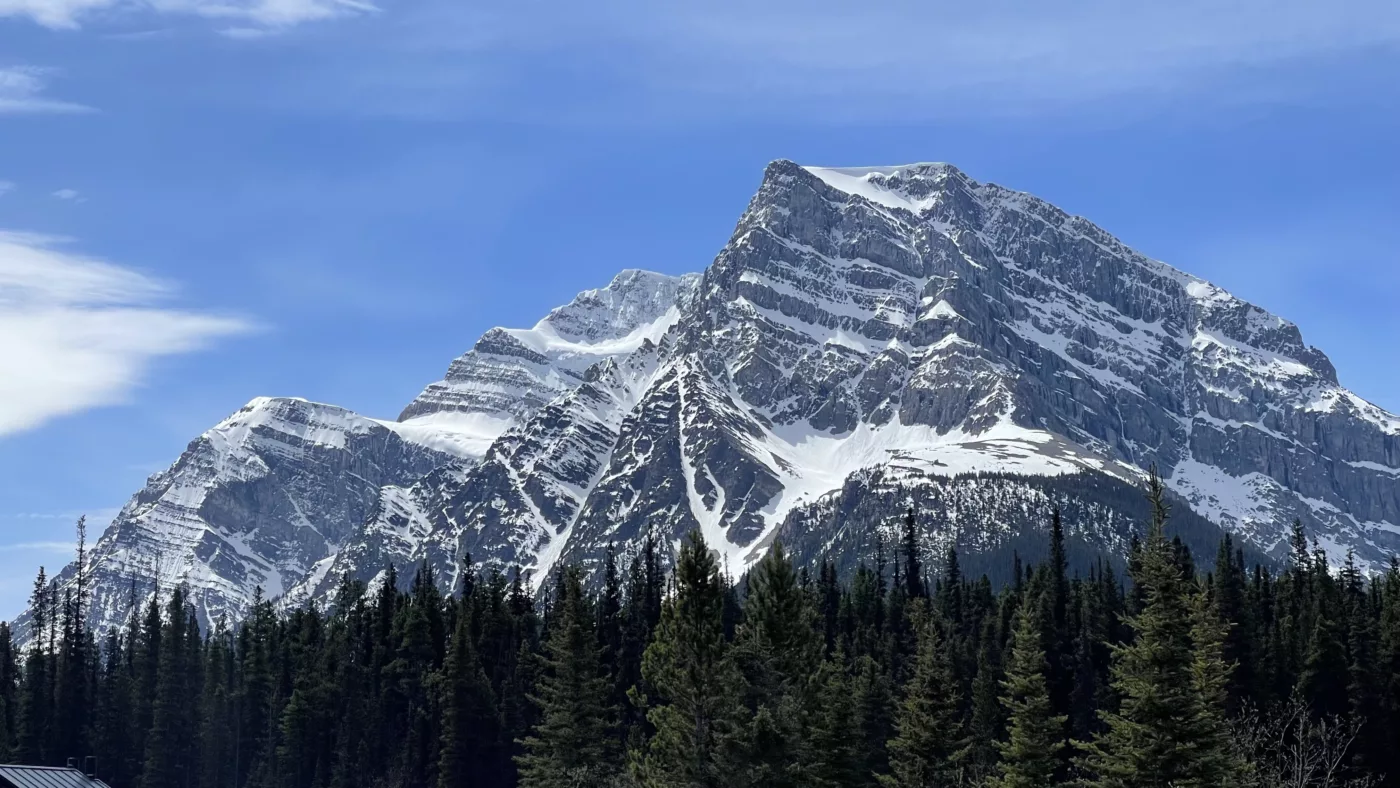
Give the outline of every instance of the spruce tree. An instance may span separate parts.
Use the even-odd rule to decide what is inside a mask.
[[[824,649],[809,592],[801,587],[797,572],[780,541],[760,560],[749,575],[749,592],[733,655],[744,676],[749,723],[742,744],[742,768],[754,783],[775,788],[801,785],[806,779],[804,772],[807,761],[804,724],[814,701],[814,683]]]
[[[971,696],[966,749],[962,754],[969,776],[977,782],[991,775],[999,758],[997,742],[1002,738],[1005,720],[999,697],[1003,675],[1001,638],[999,628],[999,617],[988,614],[981,628],[977,650],[976,671],[970,689]]]
[[[724,587],[716,560],[698,531],[692,531],[682,545],[674,573],[674,592],[663,605],[660,623],[643,659],[643,675],[652,697],[647,717],[655,732],[647,743],[640,776],[645,785],[660,788],[683,785],[689,788],[733,788],[745,784],[732,759],[732,746],[738,728],[741,708],[737,691],[742,679],[729,657],[723,624]]]
[[[1167,518],[1165,491],[1154,472],[1148,490],[1152,514],[1146,540],[1141,545],[1131,576],[1142,597],[1142,608],[1127,621],[1135,636],[1131,643],[1114,650],[1113,687],[1122,699],[1118,712],[1100,712],[1106,729],[1089,744],[1079,765],[1091,776],[1089,784],[1098,788],[1206,788],[1231,784],[1232,771],[1222,766],[1229,760],[1214,732],[1222,711],[1219,698],[1206,696],[1196,678],[1195,647],[1211,645],[1193,639],[1193,620],[1189,589],[1174,548],[1163,533]]]
[[[957,785],[961,778],[953,758],[961,746],[961,726],[958,707],[959,696],[945,640],[922,602],[916,602],[911,615],[918,623],[918,648],[912,676],[903,689],[904,699],[899,705],[895,723],[896,735],[888,744],[890,775],[880,775],[881,784],[887,788],[938,788]]]
[[[94,649],[86,624],[87,572],[86,519],[80,517],[77,523],[77,547],[71,584],[65,590],[60,608],[62,636],[55,646],[55,687],[53,725],[53,749],[56,758],[78,757],[91,751],[90,742],[93,689],[91,685],[95,656]]]
[[[473,643],[470,600],[463,600],[442,672],[440,707],[442,711],[441,738],[437,768],[437,785],[441,788],[458,788],[469,785],[494,768],[500,731],[500,720],[493,691],[482,667]]]
[[[152,724],[146,741],[142,788],[183,788],[193,778],[191,756],[192,739],[190,705],[191,701],[186,646],[189,620],[185,605],[184,588],[176,587],[167,605],[166,620],[162,631],[160,657],[152,709]]]
[[[910,600],[926,596],[920,551],[920,543],[915,508],[911,505],[907,511],[904,523],[903,544],[903,577],[907,596]]]
[[[649,724],[639,706],[630,700],[630,695],[635,692],[644,694],[641,687],[643,655],[660,620],[664,579],[654,535],[649,529],[627,570],[625,600],[623,609],[620,653],[615,679],[615,697],[628,700],[619,704],[622,715],[622,734],[633,751],[640,752],[649,732]]]
[[[1300,694],[1317,716],[1322,717],[1345,715],[1349,710],[1348,693],[1348,660],[1344,641],[1336,616],[1339,611],[1324,606],[1314,616],[1313,628],[1305,649],[1298,688]]]
[[[0,759],[9,762],[14,745],[14,736],[16,719],[15,715],[20,679],[20,669],[10,627],[8,622],[0,622]]]
[[[25,661],[24,676],[20,692],[20,706],[18,720],[17,756],[22,763],[41,765],[49,764],[53,756],[48,750],[51,729],[52,700],[50,680],[51,660],[48,639],[50,607],[48,601],[50,589],[44,568],[41,567],[35,580],[30,600],[31,617],[29,623],[30,646]]]
[[[860,750],[862,742],[857,732],[851,728],[857,710],[852,692],[852,683],[841,653],[823,662],[814,680],[816,691],[809,727],[808,767],[802,777],[803,784],[815,788],[848,788],[866,784],[863,780],[863,759]]]
[[[1073,690],[1072,655],[1072,634],[1069,620],[1070,586],[1063,520],[1060,508],[1056,506],[1052,509],[1050,552],[1046,569],[1045,592],[1041,603],[1046,609],[1041,622],[1044,634],[1043,646],[1046,652],[1048,685],[1054,714],[1068,715],[1071,709],[1071,697]]]
[[[1054,715],[1048,688],[1047,675],[1049,667],[1042,641],[1041,605],[1024,604],[1018,616],[1004,681],[1002,703],[1008,718],[1008,739],[999,746],[1001,757],[996,776],[989,782],[989,788],[1042,788],[1056,784],[1056,776],[1062,765],[1061,755],[1066,746],[1066,715]]]
[[[877,776],[887,774],[889,761],[886,745],[894,730],[893,700],[888,676],[872,655],[864,655],[856,659],[851,684],[853,717],[851,721],[849,734],[855,741],[858,766],[858,778],[854,785],[861,786],[877,785]]]
[[[272,706],[275,687],[274,665],[278,638],[276,614],[271,603],[262,597],[260,588],[255,588],[251,612],[238,633],[238,668],[241,680],[236,697],[235,725],[237,729],[234,767],[234,784],[241,787],[254,773],[256,768],[269,754],[270,748],[274,745],[273,732],[276,720]]]
[[[1193,723],[1192,762],[1193,778],[1198,785],[1218,785],[1224,787],[1237,785],[1243,771],[1232,748],[1226,716],[1231,678],[1236,663],[1227,661],[1225,651],[1230,625],[1222,620],[1220,610],[1208,587],[1203,585],[1197,588],[1190,601],[1192,658],[1191,671],[1192,688],[1196,696],[1197,706]]]
[[[235,735],[232,702],[235,680],[235,660],[233,635],[228,628],[227,622],[222,619],[216,623],[210,637],[205,655],[204,681],[200,698],[199,761],[199,784],[207,788],[230,788],[234,785]]]
[[[521,788],[568,788],[579,785],[606,785],[618,769],[620,750],[615,728],[616,712],[611,703],[611,685],[602,663],[593,607],[583,589],[583,573],[576,567],[568,567],[561,572],[562,581],[542,659],[534,701],[539,710],[539,721],[523,743],[525,754],[518,758]]]

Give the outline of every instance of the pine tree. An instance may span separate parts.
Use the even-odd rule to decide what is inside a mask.
[[[878,784],[877,776],[888,773],[889,762],[886,744],[894,732],[894,705],[888,675],[870,654],[855,659],[851,684],[853,717],[850,726],[850,735],[855,739],[859,778],[855,786],[873,786]]]
[[[1348,694],[1348,660],[1342,633],[1336,618],[1337,611],[1328,605],[1315,614],[1312,632],[1307,642],[1297,690],[1316,715],[1323,717],[1343,715],[1349,711]]]
[[[1191,670],[1192,688],[1198,700],[1193,722],[1192,767],[1197,785],[1237,786],[1241,773],[1241,765],[1232,749],[1226,715],[1231,677],[1236,665],[1225,658],[1225,651],[1230,625],[1223,621],[1217,604],[1207,587],[1202,586],[1192,595],[1190,605],[1192,659]]]
[[[166,620],[161,636],[160,660],[152,710],[152,724],[146,741],[142,788],[182,788],[193,778],[190,746],[192,741],[191,733],[190,696],[186,645],[189,620],[186,609],[184,590],[178,587],[173,591],[167,607]]]
[[[21,686],[17,749],[18,758],[23,764],[48,764],[53,756],[48,750],[51,728],[52,696],[49,691],[51,661],[47,638],[50,607],[48,600],[50,589],[44,569],[41,567],[34,583],[30,601],[31,618],[29,622],[30,648],[25,660],[24,678]]]
[[[1045,594],[1040,603],[1046,607],[1046,614],[1042,617],[1043,641],[1048,666],[1047,678],[1053,713],[1068,715],[1071,709],[1071,696],[1073,689],[1072,658],[1072,634],[1069,623],[1070,586],[1062,515],[1059,506],[1052,509],[1050,554],[1046,569]]]
[[[1222,710],[1216,706],[1220,699],[1204,696],[1196,675],[1190,593],[1174,548],[1164,535],[1167,512],[1164,489],[1154,472],[1150,480],[1149,493],[1152,515],[1146,541],[1141,545],[1132,577],[1143,598],[1141,609],[1128,622],[1135,636],[1131,643],[1114,651],[1113,686],[1122,699],[1118,713],[1100,712],[1106,729],[1088,745],[1079,765],[1093,776],[1089,784],[1098,788],[1201,788],[1228,785],[1233,773],[1221,767],[1228,759],[1213,732]]]
[[[441,706],[442,712],[441,739],[437,772],[438,788],[456,788],[472,784],[479,776],[492,770],[496,759],[496,744],[500,736],[500,721],[493,692],[474,647],[469,599],[465,599],[457,615],[456,625],[443,669]]]
[[[824,661],[814,679],[817,689],[817,696],[811,714],[808,755],[810,763],[803,777],[803,784],[815,788],[844,788],[867,784],[862,781],[863,762],[860,737],[852,730],[852,722],[857,711],[852,691],[852,684],[844,662],[844,655],[838,653],[831,659]]]
[[[62,638],[53,647],[55,654],[54,676],[55,688],[53,722],[53,753],[56,758],[74,757],[91,751],[89,738],[91,721],[92,688],[90,684],[93,668],[93,646],[86,625],[87,570],[85,518],[80,517],[77,523],[77,548],[71,585],[65,590],[60,608]]]
[[[225,621],[219,620],[211,634],[205,656],[204,680],[200,700],[199,769],[199,784],[205,788],[231,788],[234,783],[233,765],[236,761],[232,707],[232,697],[235,678],[235,659],[232,634]]]
[[[961,734],[958,706],[958,692],[944,638],[921,603],[916,603],[912,617],[921,622],[918,627],[919,643],[913,674],[903,691],[904,700],[900,703],[896,719],[896,736],[888,742],[890,775],[881,775],[881,784],[889,788],[934,788],[957,785],[961,778],[953,759],[960,748]]]
[[[15,646],[8,622],[0,622],[0,760],[9,761],[15,744],[16,714],[21,675]]]
[[[724,588],[718,565],[700,533],[693,530],[682,545],[675,570],[673,595],[664,603],[660,623],[643,660],[643,676],[654,694],[646,716],[656,731],[647,743],[641,774],[644,785],[660,788],[682,785],[692,788],[732,788],[744,784],[726,749],[731,746],[739,724],[740,705],[736,690],[742,680],[729,658],[722,624]]]
[[[967,748],[963,756],[969,774],[976,783],[991,775],[1000,757],[997,744],[1003,735],[1005,719],[999,696],[1002,673],[1000,638],[995,619],[989,618],[982,629],[975,677],[971,687],[971,712],[968,729]]]
[[[744,608],[745,613],[735,646],[734,658],[744,675],[750,720],[742,745],[742,768],[754,783],[775,788],[798,785],[805,781],[804,766],[807,761],[803,725],[813,702],[814,680],[820,664],[823,647],[809,593],[802,588],[796,571],[780,541],[759,561],[749,576],[749,592]]]
[[[1039,619],[1041,606],[1033,604],[1022,605],[1015,629],[1003,687],[1002,703],[1008,718],[1008,740],[999,746],[1001,757],[996,777],[989,783],[990,788],[1046,788],[1057,783],[1056,776],[1062,766],[1061,754],[1066,746],[1066,715],[1053,714],[1047,680],[1049,667],[1041,641],[1043,626]]]
[[[926,596],[920,551],[920,542],[914,506],[909,506],[904,523],[903,546],[904,559],[903,574],[907,597],[912,600]]]
[[[616,713],[611,704],[611,686],[600,658],[601,652],[595,627],[596,615],[583,588],[583,573],[574,566],[561,571],[562,582],[541,663],[543,670],[538,680],[536,702],[540,721],[523,743],[525,754],[519,758],[521,788],[568,788],[579,785],[606,785],[616,771],[620,755],[615,726]]]

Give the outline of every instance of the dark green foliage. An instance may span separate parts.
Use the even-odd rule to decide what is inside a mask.
[[[960,781],[959,766],[954,759],[960,748],[961,726],[957,705],[959,697],[944,637],[919,603],[912,616],[919,621],[919,644],[913,675],[903,689],[904,699],[899,705],[896,721],[896,735],[888,743],[890,774],[882,776],[881,783],[889,788],[932,788],[957,785]]]
[[[603,650],[598,641],[594,610],[583,588],[582,572],[572,566],[561,571],[560,595],[556,598],[544,650],[535,702],[541,714],[532,734],[524,739],[525,754],[519,758],[521,787],[528,788],[567,788],[578,785],[606,785],[619,770],[621,747],[616,733],[617,713],[611,704],[612,686],[600,660]]]
[[[818,674],[814,677],[815,695],[807,727],[807,754],[810,760],[802,777],[804,784],[819,788],[837,788],[866,785],[867,768],[862,758],[864,743],[858,729],[852,731],[852,723],[858,719],[858,698],[853,695],[854,685],[842,654],[837,654],[823,663]]]
[[[739,692],[742,679],[729,654],[723,626],[724,588],[716,560],[698,532],[693,532],[683,544],[676,563],[673,592],[663,605],[660,622],[643,661],[642,674],[650,689],[647,718],[654,730],[646,745],[641,771],[642,782],[649,786],[683,786],[699,788],[729,788],[741,784],[740,767],[732,758],[743,722]]]
[[[1193,627],[1191,592],[1193,582],[1184,576],[1176,548],[1167,540],[1164,531],[1167,513],[1160,483],[1154,475],[1149,495],[1154,510],[1146,541],[1141,546],[1133,577],[1144,598],[1142,609],[1128,620],[1135,639],[1114,651],[1113,686],[1122,698],[1119,712],[1102,714],[1106,729],[1093,740],[1080,764],[1099,788],[1202,788],[1229,785],[1234,775],[1223,740],[1223,685],[1228,671],[1219,661],[1218,620]]]
[[[496,765],[498,744],[500,737],[500,719],[495,697],[476,652],[472,632],[472,617],[470,609],[458,609],[456,625],[442,670],[440,707],[442,715],[440,748],[437,769],[437,783],[440,788],[448,788],[469,784],[475,776],[491,772]]]
[[[807,781],[805,770],[807,759],[804,724],[815,706],[816,680],[824,647],[809,589],[800,586],[798,574],[779,542],[755,567],[749,577],[749,591],[732,656],[748,689],[744,702],[751,721],[740,737],[741,758],[747,778],[756,784],[779,788],[802,785]]]
[[[1008,720],[1008,739],[1000,745],[1001,758],[996,775],[989,783],[989,788],[1045,788],[1054,784],[1062,763],[1062,754],[1066,748],[1066,715],[1054,714],[1048,686],[1049,665],[1042,642],[1041,606],[1032,604],[1023,605],[1018,617],[1004,680],[1002,701]]]

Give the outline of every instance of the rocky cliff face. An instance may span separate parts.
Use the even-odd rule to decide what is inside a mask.
[[[650,527],[671,538],[698,527],[737,574],[780,533],[808,558],[829,553],[849,561],[912,500],[939,509],[924,519],[932,544],[957,543],[972,551],[1011,543],[1044,513],[1047,493],[1094,523],[1072,524],[1086,546],[1121,549],[1136,513],[1121,493],[1154,465],[1195,512],[1243,536],[1260,552],[1282,551],[1288,523],[1300,517],[1334,557],[1353,549],[1363,563],[1378,564],[1400,547],[1400,420],[1343,389],[1324,354],[1304,344],[1297,327],[1188,274],[1142,256],[1092,224],[1026,194],[975,181],[943,163],[860,169],[809,168],[782,161],[772,164],[729,241],[702,277],[625,272],[606,288],[584,293],[528,330],[492,329],[389,424],[286,399],[256,402],[243,412],[257,414],[271,402],[308,416],[284,420],[296,425],[337,412],[335,430],[264,426],[250,449],[234,451],[237,416],[212,431],[133,499],[99,545],[97,564],[103,598],[125,598],[137,556],[160,555],[184,568],[163,574],[219,601],[206,609],[236,613],[258,583],[293,603],[328,596],[345,573],[372,581],[386,565],[428,561],[452,584],[465,557],[543,575],[563,560],[595,564],[611,542],[625,549]],[[979,473],[1022,482],[952,483]],[[114,622],[121,606],[105,603],[95,615]]]
[[[833,436],[926,427],[938,435],[987,436],[1007,429],[1054,436],[1043,445],[1143,470],[1153,464],[1194,507],[1267,549],[1280,548],[1289,520],[1301,517],[1335,557],[1351,547],[1366,561],[1380,562],[1396,549],[1400,421],[1340,387],[1327,357],[1304,343],[1296,327],[1205,282],[1136,253],[1097,227],[1036,198],[970,179],[951,166],[935,164],[857,170],[810,168],[775,162],[730,242],[706,275],[691,346],[747,402],[765,410],[777,425]],[[992,464],[981,458],[969,470]]]
[[[187,582],[198,611],[206,621],[242,615],[258,587],[267,596],[276,596],[303,579],[309,569],[348,540],[377,505],[384,485],[407,484],[456,458],[419,434],[402,435],[396,424],[373,421],[337,407],[288,398],[258,398],[193,441],[173,466],[149,478],[147,485],[130,500],[92,548],[93,618],[101,625],[123,622],[134,605],[157,588]],[[58,579],[64,584],[73,576],[71,565]]]

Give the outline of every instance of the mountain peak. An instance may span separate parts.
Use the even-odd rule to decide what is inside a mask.
[[[133,498],[95,548],[95,617],[110,625],[126,615],[130,586],[189,581],[205,613],[244,611],[256,585],[292,601],[324,598],[344,573],[366,580],[385,566],[429,562],[451,583],[462,555],[541,576],[564,562],[598,567],[611,543],[626,553],[656,528],[667,542],[696,527],[738,572],[776,537],[804,547],[800,560],[868,558],[878,532],[894,528],[909,496],[928,503],[927,542],[985,551],[1015,543],[1028,495],[1041,497],[1038,511],[1067,495],[1092,516],[1080,525],[1101,548],[1122,549],[1133,517],[1103,480],[1123,491],[1152,465],[1188,507],[1264,551],[1287,551],[1288,526],[1296,517],[1338,558],[1350,547],[1363,565],[1378,566],[1400,545],[1400,420],[1340,387],[1327,357],[1304,344],[1296,326],[1203,281],[1138,253],[1095,224],[1031,195],[972,179],[943,162],[871,167],[806,167],[783,159],[769,164],[756,196],[702,279],[628,268],[599,289],[585,290],[529,328],[491,328],[391,423],[295,398],[258,398],[207,432]],[[989,482],[988,472],[1042,482]]]
[[[499,434],[583,381],[587,368],[600,361],[633,352],[647,341],[657,342],[679,318],[681,302],[690,298],[699,285],[699,274],[674,276],[638,269],[627,269],[615,276],[607,287],[585,290],[528,329],[492,328],[469,351],[452,362],[443,380],[431,384],[400,413],[399,421],[415,421],[439,413],[478,414],[487,418]]]

